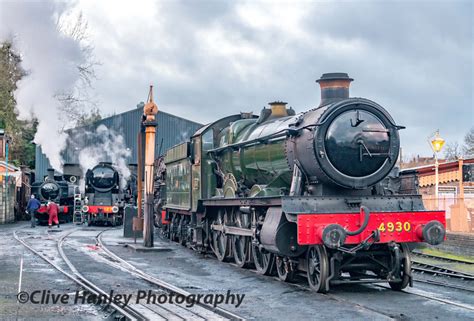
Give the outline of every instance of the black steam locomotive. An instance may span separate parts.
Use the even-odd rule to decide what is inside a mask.
[[[63,175],[54,175],[54,169],[50,168],[48,171],[48,175],[44,177],[44,182],[34,182],[31,186],[31,194],[34,194],[41,204],[42,204],[36,216],[40,224],[44,224],[48,222],[47,203],[48,201],[52,201],[58,204],[60,211],[58,215],[58,218],[61,223],[64,223],[72,221],[74,198],[74,193],[78,186],[70,183],[71,182],[66,181]]]
[[[116,168],[113,167],[111,163],[102,162],[91,169],[87,170],[85,177],[85,191],[82,210],[84,216],[89,225],[96,224],[109,224],[113,226],[120,225],[123,221],[124,195],[120,185],[120,175]]]
[[[422,242],[439,245],[445,238],[445,211],[425,211],[420,195],[403,194],[390,181],[397,179],[391,173],[398,158],[400,143],[398,131],[403,128],[397,125],[387,111],[375,102],[362,98],[349,98],[349,86],[352,79],[345,73],[324,74],[318,81],[321,88],[321,102],[319,106],[299,114],[282,102],[274,102],[269,109],[264,108],[258,117],[248,113],[225,117],[199,129],[189,142],[174,147],[167,151],[165,158],[165,169],[157,174],[165,177],[166,184],[158,184],[160,197],[165,200],[158,223],[169,238],[200,250],[211,249],[220,261],[233,260],[241,267],[254,266],[260,274],[272,274],[275,270],[281,280],[290,281],[298,274],[305,275],[311,288],[319,292],[327,292],[331,284],[346,282],[374,282],[387,281],[394,290],[401,290],[411,283],[410,245]]]

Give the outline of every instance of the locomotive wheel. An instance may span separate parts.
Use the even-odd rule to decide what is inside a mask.
[[[178,215],[174,215],[171,221],[170,226],[170,234],[169,232],[170,240],[173,241],[177,241],[177,233],[179,221],[179,219]]]
[[[307,255],[307,276],[310,287],[313,290],[320,293],[325,293],[329,290],[326,286],[326,282],[328,278],[329,274],[329,262],[327,252],[324,246],[320,245],[316,245],[308,248]]]
[[[288,258],[283,257],[279,256],[276,256],[275,260],[275,264],[277,272],[279,279],[285,282],[290,282],[294,281],[295,275],[295,271],[294,271]]]
[[[187,241],[187,227],[188,221],[186,217],[184,216],[182,216],[180,220],[180,222],[178,226],[178,235],[179,243],[184,246],[186,245]]]
[[[184,233],[183,232],[185,224],[185,218],[184,216],[180,216],[178,225],[177,226],[177,238],[179,243],[184,246],[185,244],[186,246],[186,238]]]
[[[233,255],[236,265],[242,268],[248,267],[248,262],[250,258],[250,241],[251,243],[250,237],[243,236],[239,235],[234,235],[232,239],[233,239]],[[249,226],[249,219],[247,214],[237,212],[235,216],[235,224],[237,227],[248,228]]]
[[[253,245],[252,250],[253,258],[256,269],[259,274],[267,275],[271,275],[272,273],[274,261],[274,256],[273,254],[268,252],[263,252],[257,245]]]
[[[410,281],[411,269],[411,262],[410,253],[408,248],[406,244],[401,244],[401,252],[400,273],[401,281],[388,282],[393,291],[394,290],[396,291],[400,291],[407,287]]]
[[[214,253],[219,261],[225,261],[227,253],[228,245],[228,237],[224,232],[220,231],[212,230],[212,238],[213,244],[212,248]],[[225,221],[225,214],[223,210],[219,210],[216,218],[213,224],[220,225],[224,225]]]

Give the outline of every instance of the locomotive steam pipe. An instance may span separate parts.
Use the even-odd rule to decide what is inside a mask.
[[[351,231],[345,230],[346,234],[350,236],[354,236],[359,234],[363,231],[364,231],[368,224],[370,216],[370,212],[368,208],[364,206],[361,206],[360,208],[360,212],[361,214],[364,213],[364,220],[360,228],[355,231]]]

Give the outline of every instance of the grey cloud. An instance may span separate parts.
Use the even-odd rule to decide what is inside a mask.
[[[299,37],[286,29],[290,21],[280,3],[265,2],[263,7],[276,7],[284,18],[278,21],[271,10],[263,10],[261,19],[267,18],[278,23],[264,28],[257,28],[240,17],[237,11],[242,2],[201,1],[197,3],[186,1],[162,1],[154,12],[152,21],[130,19],[127,26],[115,25],[108,20],[107,11],[84,12],[95,35],[96,56],[103,62],[95,88],[106,112],[119,112],[135,107],[137,102],[146,98],[148,84],[153,83],[157,86],[156,96],[160,109],[203,123],[240,111],[259,111],[267,102],[278,99],[287,101],[298,111],[304,111],[319,104],[319,89],[315,81],[323,72],[340,71],[348,72],[355,80],[352,86],[352,95],[365,97],[376,101],[388,109],[397,122],[408,127],[401,134],[406,154],[429,154],[426,136],[438,128],[446,140],[461,140],[465,132],[474,124],[473,89],[473,5],[469,2],[420,2],[298,2],[293,4],[305,11],[298,24],[303,35]],[[224,51],[229,43],[236,52],[229,54]],[[205,39],[216,34],[217,38],[213,40]]]

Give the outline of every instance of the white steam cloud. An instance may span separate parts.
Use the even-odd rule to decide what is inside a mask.
[[[83,174],[94,167],[100,162],[111,162],[120,174],[121,180],[121,186],[125,187],[127,180],[131,174],[127,164],[127,160],[131,155],[131,150],[126,145],[123,136],[112,129],[108,128],[102,124],[97,127],[95,131],[78,130],[74,130],[71,134],[68,140],[68,146],[76,151],[77,157]],[[80,188],[83,189],[83,183]]]
[[[62,93],[72,91],[80,79],[79,72],[77,68],[85,59],[80,43],[58,31],[57,22],[60,16],[69,10],[70,6],[64,3],[36,1],[0,1],[0,41],[10,40],[23,59],[22,66],[29,74],[19,82],[15,95],[21,119],[30,118],[32,114],[38,118],[39,122],[38,129],[34,141],[41,146],[43,151],[49,159],[52,166],[61,172],[63,162],[61,152],[65,147],[67,136],[62,130],[64,126],[60,118],[59,103],[55,96]]]

